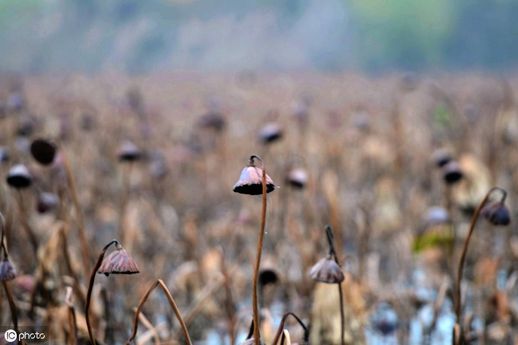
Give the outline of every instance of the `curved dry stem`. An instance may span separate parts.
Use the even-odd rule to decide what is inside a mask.
[[[264,163],[261,157],[257,155],[253,154],[255,155],[251,155],[249,159],[249,166],[255,167],[255,160],[257,160],[261,162],[261,167],[264,168]]]
[[[291,312],[286,312],[283,316],[280,323],[273,341],[272,343],[273,345],[277,345],[279,339],[282,335],[284,329],[285,323],[288,317],[291,316],[296,320],[303,329],[304,331],[304,342],[307,342],[309,338],[309,331],[307,327],[303,322],[296,314]]]
[[[2,284],[7,297],[12,319],[13,325],[16,332],[19,333],[18,325],[17,310],[15,302],[7,282],[2,280]]]
[[[454,300],[456,320],[457,324],[461,325],[462,301],[461,284],[465,262],[468,248],[482,209],[489,200],[493,192],[498,191],[502,194],[501,198],[501,202],[504,202],[507,196],[507,192],[503,189],[498,187],[492,187],[487,193],[476,209],[472,217],[467,237],[465,239],[458,266],[456,281],[455,286]],[[461,327],[460,329],[460,334],[458,334],[454,343],[459,344],[463,342],[463,332]]]
[[[183,318],[177,305],[170,291],[165,284],[161,279],[157,279],[157,281],[151,285],[138,304],[133,325],[133,329],[132,334],[125,344],[130,344],[136,336],[138,328],[138,321],[141,310],[144,304],[153,290],[158,287],[162,289],[166,296],[176,316],[176,317],[180,324],[186,341],[188,345],[192,345],[189,333]]]
[[[344,335],[345,337],[345,323],[344,302],[342,286],[342,283],[338,283],[339,296],[340,310],[340,337],[341,345],[345,345]],[[329,255],[332,256],[337,265],[341,266],[337,256],[334,244],[334,236],[332,227],[330,225],[326,225],[325,229],[329,247]]]
[[[266,171],[263,166],[262,173],[262,205],[261,222],[258,242],[257,245],[257,251],[255,265],[254,269],[253,286],[253,310],[254,332],[253,331],[254,343],[256,345],[260,345],[260,333],[259,329],[260,325],[259,315],[258,296],[258,284],[260,265],[261,258],[263,245],[266,220],[267,199],[266,176]],[[251,158],[252,161],[252,157],[258,157],[253,155]]]
[[[111,245],[120,243],[116,240],[112,240],[103,248],[93,269],[90,276],[89,284],[87,292],[85,310],[85,316],[87,327],[88,332],[91,344],[96,345],[95,339],[93,336],[89,313],[89,309],[91,301],[91,297],[95,278],[97,271],[101,265],[107,250]]]

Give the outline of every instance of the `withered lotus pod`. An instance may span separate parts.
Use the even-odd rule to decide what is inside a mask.
[[[388,336],[394,333],[398,328],[399,324],[397,315],[391,305],[386,302],[381,302],[377,307],[371,320],[374,330],[378,333],[383,336]]]
[[[132,259],[123,247],[118,243],[116,249],[107,256],[105,257],[98,270],[98,274],[105,274],[107,277],[111,274],[134,274],[139,273],[138,267],[134,260]]]
[[[36,210],[40,213],[45,213],[50,211],[56,208],[59,203],[59,198],[56,194],[48,192],[43,192],[38,195],[36,206]]]
[[[263,126],[259,133],[259,138],[263,144],[269,144],[274,142],[282,138],[283,134],[283,130],[279,124],[274,122],[270,122]]]
[[[17,164],[10,169],[6,178],[8,185],[14,188],[19,189],[23,189],[29,187],[32,183],[32,177],[29,171],[25,165],[21,164]]]
[[[488,220],[491,224],[498,226],[504,226],[509,225],[511,221],[510,212],[504,203],[504,202],[499,201],[497,202],[492,202],[483,207],[481,213],[487,221]]]
[[[216,112],[209,112],[202,116],[201,116],[198,122],[198,125],[200,128],[211,129],[217,132],[220,132],[224,130],[226,126],[226,122],[225,118],[222,113]]]
[[[454,159],[453,158],[451,154],[448,150],[444,149],[437,149],[432,155],[432,159],[435,165],[440,168],[444,166]]]
[[[56,155],[57,148],[55,144],[47,140],[43,139],[36,139],[31,143],[30,147],[30,151],[34,159],[39,163],[46,166],[52,164]]]
[[[279,275],[275,269],[271,268],[264,268],[260,270],[258,280],[259,278],[259,285],[264,286],[271,284],[276,284],[279,280]]]
[[[343,282],[345,278],[344,274],[342,270],[338,264],[330,257],[327,257],[320,260],[311,268],[310,273],[311,278],[316,281],[329,284],[337,284]]]
[[[1,262],[0,263],[0,281],[7,281],[14,280],[16,277],[16,270],[10,261],[6,258]]]
[[[130,141],[127,141],[123,142],[119,149],[118,153],[118,157],[120,161],[125,162],[133,162],[138,160],[141,158],[142,154],[141,150],[132,142]]]
[[[305,169],[299,168],[294,168],[290,170],[286,179],[288,184],[293,188],[302,189],[306,186],[308,179],[308,175]]]
[[[242,170],[239,179],[233,187],[233,191],[237,193],[253,195],[258,195],[262,194],[262,177],[263,169],[255,166],[254,158],[258,158],[256,156],[252,156],[249,161],[249,165]],[[267,193],[272,192],[276,187],[272,179],[266,174],[266,189]]]
[[[446,164],[442,167],[443,177],[444,181],[448,184],[454,184],[458,182],[462,179],[464,175],[458,162],[454,161],[450,161],[450,162]]]

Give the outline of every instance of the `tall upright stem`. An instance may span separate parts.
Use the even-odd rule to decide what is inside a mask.
[[[260,229],[258,242],[257,245],[257,251],[254,271],[253,284],[253,313],[254,329],[253,333],[254,339],[254,345],[260,345],[260,334],[259,330],[260,326],[259,314],[258,297],[258,283],[260,264],[262,252],[264,237],[266,218],[267,201],[266,176],[266,171],[263,165],[262,174],[262,208]]]
[[[112,240],[104,247],[91,273],[90,278],[89,284],[87,292],[85,310],[85,316],[87,327],[88,332],[91,344],[96,345],[96,342],[94,337],[92,331],[89,314],[89,310],[94,282],[97,271],[101,265],[107,250],[112,244],[116,244],[119,242],[116,240]]]
[[[345,345],[344,334],[345,336],[345,320],[344,305],[343,296],[342,283],[337,284],[339,291],[340,315],[340,339],[341,345]],[[334,237],[331,225],[326,225],[326,236],[328,241],[329,247],[329,253],[333,258],[337,265],[341,266],[340,265],[336,252],[334,244]]]
[[[130,344],[136,336],[137,331],[138,327],[138,321],[139,315],[144,304],[153,290],[158,287],[162,289],[166,296],[174,312],[184,334],[185,340],[188,345],[192,345],[192,343],[187,327],[179,309],[171,293],[165,284],[161,279],[158,279],[147,291],[142,298],[139,303],[136,310],[135,315],[132,334],[128,340],[127,340],[126,344]]]
[[[29,216],[23,199],[23,195],[21,191],[17,189],[17,201],[19,209],[20,215],[20,220],[28,238],[34,253],[34,256],[37,257],[38,246],[39,246],[37,238],[32,229],[29,223]]]
[[[497,190],[502,193],[502,202],[504,201],[507,195],[506,191],[502,189],[497,187],[492,187],[487,193],[483,199],[477,207],[472,217],[467,237],[466,237],[458,266],[455,288],[454,301],[456,320],[457,324],[461,325],[461,311],[462,307],[461,294],[461,285],[463,273],[467,252],[469,245],[471,239],[480,214],[482,209],[488,201],[492,193]],[[459,343],[463,343],[463,334],[462,327],[460,327],[461,334],[457,336],[458,341],[455,342]]]
[[[83,265],[86,269],[90,264],[90,258],[89,247],[85,229],[84,219],[77,192],[75,185],[75,180],[66,154],[62,151],[63,163],[66,174],[66,177],[68,189],[72,200],[73,205],[75,209],[78,226],[79,238],[80,240]]]

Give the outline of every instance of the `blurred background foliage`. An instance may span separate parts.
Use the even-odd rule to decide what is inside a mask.
[[[0,0],[0,69],[6,71],[42,72],[47,71],[77,71],[96,72],[106,70],[142,72],[176,68],[217,70],[244,69],[297,70],[311,68],[326,70],[359,68],[374,71],[402,68],[413,70],[464,69],[508,70],[516,67],[518,59],[518,20],[518,0],[324,0],[216,0]]]

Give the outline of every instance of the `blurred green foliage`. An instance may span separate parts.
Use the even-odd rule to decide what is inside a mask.
[[[304,53],[306,48],[308,67],[325,68],[361,68],[374,71],[401,68],[414,70],[442,68],[471,68],[504,69],[515,68],[518,62],[518,19],[518,0],[324,0],[223,0],[217,1],[201,0],[0,0],[0,70],[44,71],[50,69],[95,71],[107,66],[133,71],[141,71],[174,66],[174,58],[180,42],[186,39],[180,35],[181,29],[193,23],[196,28],[217,18],[232,17],[236,22],[253,13],[272,13],[276,23],[267,23],[272,39],[294,43]],[[321,24],[331,23],[337,34],[329,36],[329,28],[321,32],[315,21],[319,16],[318,7],[334,1],[346,15],[330,18],[329,12],[322,11]],[[242,31],[250,31],[250,37],[256,38],[253,25],[240,27],[234,23],[230,29],[242,35]],[[263,39],[256,42],[258,50],[266,50],[275,45]],[[279,55],[273,48],[270,54],[279,59]],[[195,46],[194,56],[204,48]],[[191,67],[196,68],[198,62],[193,58]],[[314,44],[316,36],[321,42]],[[211,32],[212,25],[204,30]],[[208,56],[203,61],[212,61]],[[269,59],[265,58],[265,68]]]

